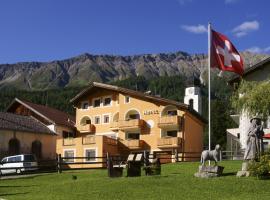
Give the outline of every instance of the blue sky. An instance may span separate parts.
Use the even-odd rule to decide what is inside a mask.
[[[206,27],[209,20],[213,25],[214,29],[227,35],[240,51],[248,49],[254,52],[265,53],[270,53],[270,16],[269,12],[270,0],[0,0],[0,63],[13,63],[23,61],[47,61],[72,57],[86,52],[96,54],[130,55],[148,53],[156,53],[182,51],[190,53],[207,53],[207,38]]]

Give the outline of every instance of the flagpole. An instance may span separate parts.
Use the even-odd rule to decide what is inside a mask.
[[[209,150],[211,150],[211,77],[210,73],[211,63],[211,23],[208,23],[208,131],[209,139],[208,137],[209,141],[208,141],[209,143]],[[209,164],[210,166],[210,162],[209,160]]]

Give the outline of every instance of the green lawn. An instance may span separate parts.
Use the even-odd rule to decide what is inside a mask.
[[[0,199],[21,199],[26,200],[35,199],[51,199],[56,200],[61,199],[65,200],[72,199],[78,200],[83,199],[122,199],[126,200],[131,199],[184,199],[213,199],[217,200],[224,199],[270,199],[270,180],[258,180],[252,177],[246,178],[237,178],[235,174],[241,166],[241,162],[237,161],[224,161],[219,164],[225,167],[224,176],[211,179],[201,179],[193,177],[194,172],[197,171],[198,163],[182,163],[162,165],[162,175],[149,177],[144,176],[133,178],[121,177],[123,178],[107,178],[107,170],[96,170],[65,172],[61,174],[50,174],[13,180],[0,180]],[[77,180],[72,180],[72,175],[77,175]]]

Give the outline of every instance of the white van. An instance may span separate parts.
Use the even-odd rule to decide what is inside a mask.
[[[23,155],[19,155],[11,156],[3,158],[0,164],[0,175],[2,174],[6,174],[15,173],[19,174],[22,172],[34,170],[35,170],[39,169],[37,167],[38,165],[35,156],[31,154],[21,154]],[[27,167],[31,167],[32,168],[27,168]],[[13,168],[15,169],[12,169]]]

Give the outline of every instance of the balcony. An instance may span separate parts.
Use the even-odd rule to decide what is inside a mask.
[[[117,121],[113,121],[115,122],[111,122],[110,125],[110,129],[113,130],[118,130],[119,128],[119,122]]]
[[[111,145],[117,145],[117,139],[112,138],[108,137],[105,137],[105,140],[106,144]]]
[[[87,124],[85,125],[78,125],[77,128],[79,132],[88,132],[92,133],[95,132],[95,126],[92,124]]]
[[[165,137],[163,138],[158,138],[157,142],[157,146],[160,148],[171,148],[180,147],[181,145],[181,141],[182,141],[180,137]]]
[[[63,146],[70,146],[75,145],[75,138],[63,138]]]
[[[83,145],[94,144],[96,143],[95,138],[95,136],[84,136],[86,137],[82,137],[82,143]]]
[[[177,130],[180,126],[180,121],[181,117],[176,115],[174,116],[163,116],[159,118],[158,127],[161,128],[177,128]]]
[[[139,149],[143,148],[144,142],[143,140],[139,140],[136,139],[132,140],[126,140],[122,141],[123,144],[130,149],[135,150],[135,149]]]
[[[118,122],[119,128],[120,129],[125,131],[130,130],[138,130],[142,127],[143,123],[143,120],[139,119],[129,119],[131,120],[126,120],[120,121]]]

